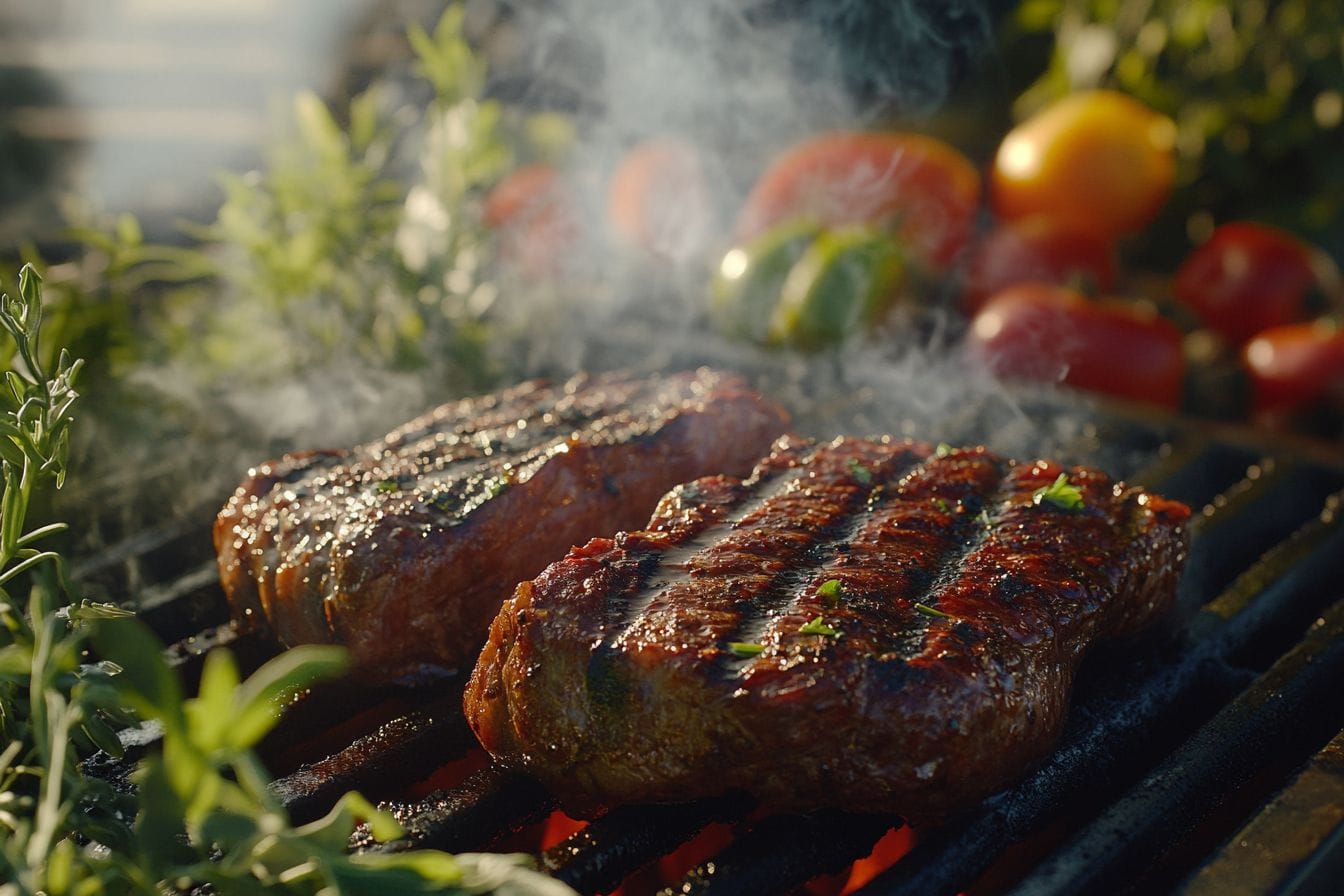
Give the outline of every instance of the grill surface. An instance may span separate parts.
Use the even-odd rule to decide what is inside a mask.
[[[1344,460],[1308,446],[1271,446],[1245,434],[1110,409],[1056,453],[1062,460],[1091,463],[1198,509],[1177,618],[1161,631],[1095,651],[1081,669],[1066,730],[1055,755],[1025,779],[944,828],[914,831],[914,850],[859,890],[862,894],[1148,892],[1184,887],[1193,893],[1217,892],[1231,879],[1242,893],[1323,893],[1344,852],[1340,754],[1344,709],[1336,684],[1344,678]],[[299,821],[318,816],[347,788],[388,802],[410,831],[404,842],[377,845],[357,835],[354,848],[538,849],[534,825],[552,812],[552,800],[537,784],[487,768],[460,716],[460,682],[437,681],[368,688],[352,683],[315,691],[294,705],[262,749],[277,779],[274,790]],[[842,871],[902,820],[837,812],[761,818],[746,798],[616,810],[541,854],[543,867],[580,892],[606,892],[711,826],[732,827],[732,841],[663,892],[717,895],[791,891],[817,875]],[[172,648],[185,679],[192,681],[204,650],[218,642],[230,644],[246,666],[259,664],[276,649],[259,636],[220,627],[224,612],[211,561],[194,549],[179,552],[191,561],[153,586],[142,613],[166,638],[192,634]],[[127,567],[141,578],[146,554],[168,554],[198,535],[206,545],[208,518],[136,537],[81,565],[87,584],[112,596],[128,593]],[[646,875],[632,879],[629,893],[657,889]],[[935,439],[965,440],[953,420]],[[533,840],[518,839],[532,825]]]

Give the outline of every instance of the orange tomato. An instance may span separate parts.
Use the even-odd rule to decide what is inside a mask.
[[[999,146],[992,168],[991,193],[994,210],[1001,218],[1017,218],[1032,214],[1047,215],[1073,227],[1110,238],[1135,233],[1152,221],[1171,192],[1175,173],[1175,125],[1171,120],[1126,95],[1114,91],[1098,90],[1068,95],[1011,130]]]
[[[776,224],[795,218],[810,218],[825,226],[892,224],[920,262],[934,268],[945,268],[968,241],[980,199],[980,177],[974,166],[956,149],[934,138],[914,133],[837,131],[820,134],[797,145],[776,158],[757,181],[740,214],[736,230],[737,241],[746,242]]]
[[[655,256],[676,261],[693,258],[708,244],[712,235],[713,217],[708,187],[698,151],[689,143],[665,138],[641,142],[627,153],[611,176],[607,196],[607,219],[614,237],[621,243],[639,248]]]

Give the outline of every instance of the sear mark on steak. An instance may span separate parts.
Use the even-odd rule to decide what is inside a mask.
[[[465,696],[466,717],[484,746],[504,765],[537,777],[571,814],[590,816],[616,804],[683,801],[741,790],[778,811],[836,807],[928,818],[960,810],[1006,785],[1047,752],[1060,730],[1075,667],[1091,642],[1140,628],[1170,607],[1186,550],[1188,509],[1084,468],[1065,469],[1052,462],[1016,463],[978,447],[936,452],[920,443],[843,439],[823,445],[785,437],[745,481],[718,475],[679,487],[663,498],[646,529],[590,541],[518,588],[496,617]],[[1084,506],[1069,511],[1033,497],[1065,471],[1082,493]]]
[[[502,392],[441,406],[379,440],[348,451],[321,451],[286,455],[252,470],[219,515],[214,529],[221,579],[237,619],[268,625],[283,644],[335,642],[347,644],[359,669],[388,678],[429,669],[465,669],[480,649],[490,620],[518,582],[529,578],[593,534],[640,526],[665,491],[680,482],[723,471],[744,474],[786,427],[786,415],[731,374],[703,370],[653,379],[623,375],[579,376],[559,387],[532,381]]]

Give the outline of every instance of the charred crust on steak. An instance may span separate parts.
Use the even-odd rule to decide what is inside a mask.
[[[934,818],[964,808],[1020,775],[1049,748],[1062,723],[1074,669],[1083,651],[1098,638],[1132,632],[1170,606],[1186,548],[1188,510],[1089,469],[1004,459],[981,447],[941,450],[913,441],[842,439],[820,445],[786,436],[745,481],[713,476],[675,489],[663,498],[646,528],[591,542],[519,588],[513,600],[550,611],[545,621],[519,627],[508,609],[497,618],[467,690],[468,721],[500,763],[538,777],[573,815],[590,815],[620,803],[685,800],[744,790],[769,809],[804,810],[830,806]],[[1081,494],[1082,505],[1066,511],[1035,502],[1032,494],[1062,475]],[[526,680],[515,671],[519,654],[536,657],[541,666]]]
[[[338,641],[349,646],[362,673],[391,678],[427,667],[465,668],[478,651],[490,620],[518,581],[529,578],[584,539],[638,526],[669,487],[708,473],[745,473],[787,425],[786,414],[732,375],[705,369],[663,377],[579,376],[557,387],[535,380],[492,395],[445,404],[400,427],[382,439],[350,450],[295,454],[261,465],[240,486],[216,520],[215,535],[222,584],[239,620],[269,627],[283,644]]]

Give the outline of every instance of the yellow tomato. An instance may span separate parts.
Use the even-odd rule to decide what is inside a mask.
[[[1099,90],[1073,94],[1055,103],[1011,130],[998,148],[991,180],[993,208],[1001,218],[1017,218],[1032,214],[1045,214],[1068,226],[1108,238],[1136,232],[1151,222],[1169,195],[1174,181],[1176,127],[1170,119],[1120,92]]]

